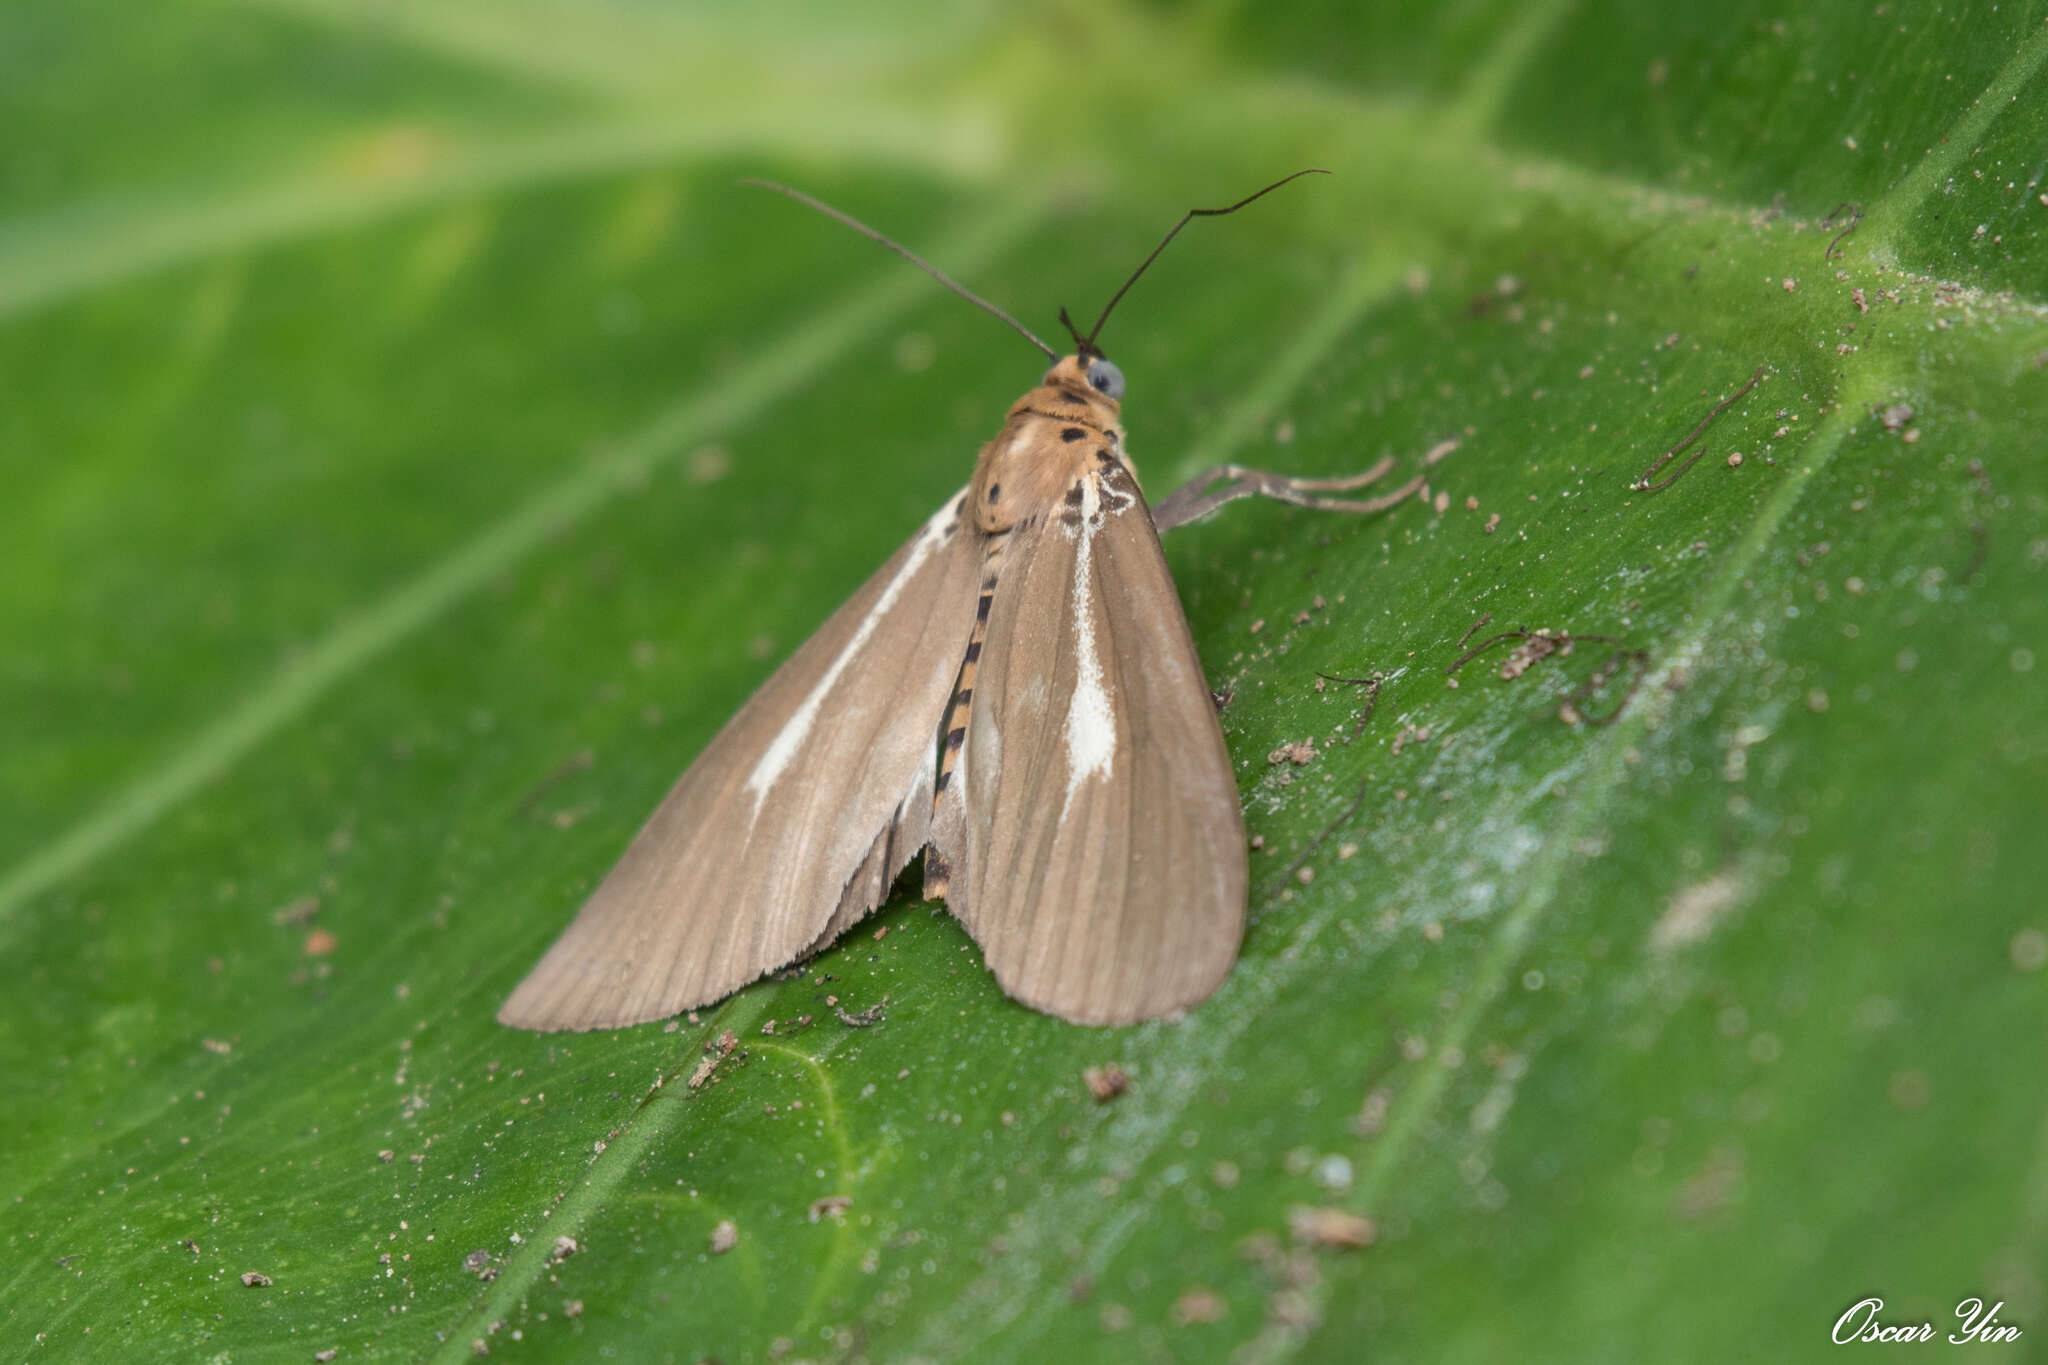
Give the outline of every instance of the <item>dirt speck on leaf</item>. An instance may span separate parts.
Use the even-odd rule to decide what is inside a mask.
[[[1291,763],[1297,766],[1304,766],[1314,761],[1317,755],[1313,738],[1305,740],[1288,742],[1270,752],[1268,756],[1268,764],[1276,766],[1283,763]]]
[[[1129,1087],[1129,1076],[1119,1064],[1113,1062],[1101,1067],[1089,1067],[1084,1070],[1083,1079],[1090,1093],[1098,1103],[1108,1103],[1126,1092]]]
[[[1674,895],[1648,936],[1648,945],[1654,953],[1665,954],[1704,940],[1723,916],[1741,901],[1746,884],[1733,874],[1724,872],[1682,888]]]
[[[1200,1285],[1190,1287],[1179,1296],[1171,1310],[1173,1321],[1182,1326],[1214,1323],[1223,1317],[1228,1308],[1227,1301],[1215,1291]]]
[[[1375,1222],[1364,1216],[1333,1206],[1297,1206],[1288,1212],[1289,1233],[1297,1242],[1318,1247],[1344,1249],[1368,1246],[1375,1240],[1377,1232]]]

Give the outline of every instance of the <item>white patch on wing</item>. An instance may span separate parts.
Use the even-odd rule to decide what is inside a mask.
[[[897,574],[891,579],[846,644],[793,713],[759,759],[745,786],[753,796],[756,814],[769,789],[779,780],[810,732],[823,701],[853,658],[862,650],[883,617],[888,613],[929,554],[945,538],[944,527],[953,514],[951,499],[926,524]]]
[[[1084,477],[1080,524],[1075,530],[1077,544],[1073,603],[1077,658],[1075,689],[1069,705],[1067,732],[1068,778],[1061,819],[1065,818],[1082,784],[1091,777],[1105,777],[1111,772],[1116,744],[1115,722],[1106,692],[1096,641],[1092,576],[1092,542],[1100,500],[1096,479]]]

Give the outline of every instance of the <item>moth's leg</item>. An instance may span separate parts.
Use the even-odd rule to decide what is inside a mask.
[[[1198,519],[1226,503],[1248,496],[1259,496],[1314,509],[1366,513],[1384,511],[1418,492],[1427,479],[1421,474],[1388,493],[1372,499],[1348,499],[1326,495],[1361,488],[1383,477],[1395,466],[1393,457],[1386,457],[1361,474],[1334,478],[1300,478],[1231,464],[1209,469],[1161,501],[1153,510],[1154,526],[1162,533]]]

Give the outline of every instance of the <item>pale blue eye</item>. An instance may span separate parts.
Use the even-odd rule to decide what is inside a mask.
[[[1105,358],[1097,357],[1089,363],[1087,374],[1089,383],[1112,400],[1120,401],[1124,391],[1124,378],[1118,367]]]

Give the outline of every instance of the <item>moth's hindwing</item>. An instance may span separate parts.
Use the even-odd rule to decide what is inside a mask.
[[[960,757],[934,828],[935,848],[950,868],[949,904],[982,946],[999,983],[1014,998],[1077,1023],[1121,1024],[1190,1007],[1211,993],[1231,968],[1243,934],[1248,873],[1238,792],[1209,689],[1145,502],[1130,471],[1106,449],[1091,464],[1078,460],[1062,497],[1009,531]]]
[[[507,1000],[497,1018],[510,1026],[546,1030],[614,1028],[664,1017],[720,998],[824,944],[885,898],[895,876],[927,841],[932,803],[934,740],[977,608],[978,536],[962,513],[964,494],[952,499],[782,666],[718,734],[666,797],[563,935]]]

